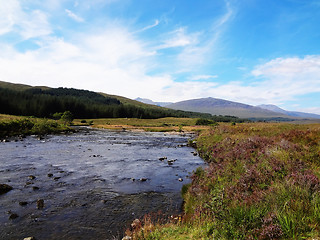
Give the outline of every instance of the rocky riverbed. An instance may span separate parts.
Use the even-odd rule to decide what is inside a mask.
[[[13,188],[1,191],[0,198],[0,239],[22,239],[33,236],[37,239],[121,239],[125,229],[134,219],[142,217],[146,213],[162,211],[171,214],[180,212],[182,201],[180,194],[182,185],[189,182],[188,175],[199,166],[204,164],[201,158],[192,153],[195,150],[186,146],[187,140],[192,136],[188,135],[176,135],[161,133],[139,133],[84,129],[75,134],[48,136],[42,139],[32,136],[20,140],[0,143],[0,183]]]

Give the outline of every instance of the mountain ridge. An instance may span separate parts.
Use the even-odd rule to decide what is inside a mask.
[[[257,105],[257,107],[258,107],[269,110],[276,112],[282,113],[287,115],[289,116],[296,117],[309,118],[313,118],[320,119],[320,115],[312,113],[308,113],[296,111],[288,111],[281,108],[275,105],[269,104],[263,104],[261,105]]]

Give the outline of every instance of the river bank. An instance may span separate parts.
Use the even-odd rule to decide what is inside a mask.
[[[196,141],[196,147],[201,156],[209,165],[205,168],[198,168],[192,176],[192,183],[184,187],[182,191],[184,196],[184,213],[179,221],[159,224],[151,218],[143,218],[139,227],[127,231],[128,239],[319,239],[320,233],[320,124],[306,124],[302,125],[267,123],[249,123],[251,124],[223,125],[217,126],[207,131],[202,132]]]
[[[36,135],[40,136],[49,134],[58,133],[73,132],[74,130],[68,126],[60,122],[55,120],[38,118],[28,117],[21,117],[17,116],[7,115],[0,114],[0,140],[5,141],[9,141],[11,137],[16,137],[12,140],[20,140],[28,135]]]

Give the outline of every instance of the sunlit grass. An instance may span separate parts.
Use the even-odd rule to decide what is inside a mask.
[[[126,118],[115,118],[93,119],[78,119],[74,120],[74,125],[83,125],[82,121],[87,123],[91,122],[91,126],[93,127],[109,129],[117,129],[136,130],[140,130],[154,132],[168,132],[172,131],[177,132],[188,131],[186,132],[194,131],[198,131],[210,128],[207,126],[196,126],[197,119],[193,118],[182,118],[166,117],[168,118],[150,119]]]
[[[183,220],[178,223],[154,224],[150,232],[145,231],[144,225],[139,229],[130,233],[133,239],[318,239],[320,235],[320,150],[320,124],[300,125],[268,123],[250,123],[233,126],[226,124],[211,128],[201,133],[197,140],[197,147],[199,154],[210,164],[204,169],[197,169],[192,176],[192,183],[183,188],[184,208]]]

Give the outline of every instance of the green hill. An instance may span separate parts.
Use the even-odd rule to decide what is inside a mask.
[[[69,88],[62,88],[36,87],[19,84],[15,84],[4,82],[0,82],[0,113],[16,115],[42,117],[51,118],[56,113],[68,111],[72,112],[75,118],[144,118],[146,119],[168,117],[185,117],[204,118],[222,121],[232,121],[236,122],[241,120],[237,118],[224,117],[220,116],[217,118],[211,115],[211,114],[177,110],[146,104],[120,96],[109,95],[104,93],[97,93],[92,91]]]

